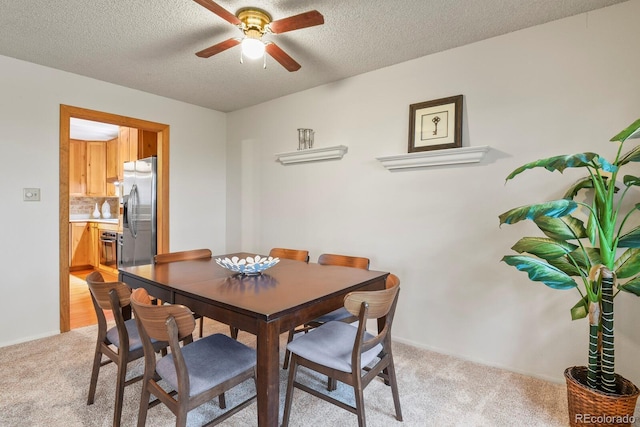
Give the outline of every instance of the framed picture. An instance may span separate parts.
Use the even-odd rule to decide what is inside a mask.
[[[462,119],[463,95],[449,97],[410,105],[409,132],[409,138],[408,153],[414,152],[462,147]]]

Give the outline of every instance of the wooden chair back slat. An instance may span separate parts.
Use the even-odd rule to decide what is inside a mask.
[[[318,259],[318,264],[325,265],[330,265],[350,267],[363,269],[368,270],[369,269],[370,261],[368,258],[334,254],[322,254]]]
[[[136,288],[131,295],[131,304],[136,315],[143,325],[145,330],[149,337],[158,341],[169,341],[170,339],[167,329],[167,320],[173,316],[178,327],[178,339],[181,340],[192,334],[195,327],[195,319],[190,309],[184,305],[174,304],[157,306],[151,304],[151,300],[147,292],[144,288]]]
[[[85,278],[91,293],[98,304],[103,310],[112,310],[111,301],[109,293],[112,289],[116,290],[118,295],[120,307],[128,306],[130,302],[131,289],[124,283],[120,282],[105,282],[103,277],[99,272],[94,271]]]
[[[282,248],[272,248],[268,256],[281,258],[285,259],[289,259],[298,261],[307,262],[309,261],[309,252],[306,250],[301,250]]]
[[[379,344],[383,344],[384,349],[381,354],[390,353],[391,349],[390,332],[392,325],[399,293],[399,279],[394,274],[391,279],[387,278],[387,284],[393,285],[384,290],[376,291],[359,291],[348,294],[345,298],[345,307],[350,313],[358,315],[358,329],[357,336],[352,355],[352,360],[353,366],[360,366],[360,360],[361,354],[369,350]],[[384,328],[376,335],[367,339],[365,335],[366,324],[369,319],[384,319]]]
[[[392,305],[399,288],[397,285],[387,289],[378,291],[365,291],[351,292],[345,296],[344,305],[349,312],[355,316],[359,316],[362,303],[364,302],[368,304],[368,318],[376,319],[386,316]]]
[[[202,259],[212,258],[212,253],[210,249],[194,249],[196,250],[191,250],[175,252],[160,254],[155,255],[154,260],[156,264],[160,263],[164,263],[180,261]]]
[[[397,286],[399,286],[400,282],[399,278],[395,275],[391,273],[387,276],[385,283],[385,288],[388,289]]]

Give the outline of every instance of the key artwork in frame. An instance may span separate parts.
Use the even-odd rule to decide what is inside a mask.
[[[409,136],[408,153],[414,152],[453,148],[458,148],[462,146],[462,117],[463,95],[459,95],[410,105]]]

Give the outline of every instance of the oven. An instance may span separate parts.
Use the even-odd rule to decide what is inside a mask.
[[[100,265],[113,268],[117,268],[117,233],[114,231],[102,231],[100,234]]]

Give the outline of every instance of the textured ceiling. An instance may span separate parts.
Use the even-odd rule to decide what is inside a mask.
[[[363,0],[340,1],[332,0],[301,1],[297,0],[219,0],[218,4],[233,13],[243,7],[254,6],[268,11],[275,20],[315,9],[324,14],[325,24],[277,35],[265,35],[265,39],[273,41],[303,66],[299,71],[291,73],[267,56],[267,69],[262,69],[262,60],[240,62],[240,46],[233,48],[207,59],[196,57],[195,52],[240,34],[239,30],[192,0],[45,0],[13,1],[0,1],[0,54],[225,112],[232,111],[340,79],[521,29],[618,3],[624,0]]]

